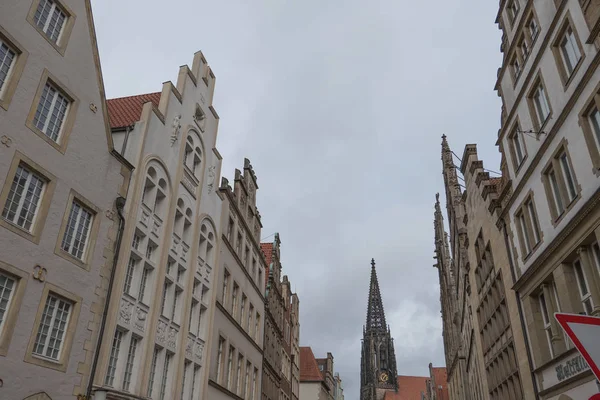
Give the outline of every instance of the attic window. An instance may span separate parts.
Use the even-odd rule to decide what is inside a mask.
[[[206,115],[202,109],[199,104],[196,104],[196,109],[194,113],[194,121],[198,126],[201,130],[203,132],[204,132],[206,121]]]

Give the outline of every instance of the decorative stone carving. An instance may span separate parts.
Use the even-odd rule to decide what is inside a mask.
[[[180,131],[181,129],[181,122],[180,124],[181,119],[181,115],[176,115],[172,123],[171,145],[172,147],[177,140],[178,140]]]
[[[151,230],[154,235],[158,236],[158,231],[160,226],[158,222],[154,219],[153,220],[152,226]]]
[[[255,224],[254,235],[255,233],[255,238],[258,239],[259,239],[260,233],[260,226],[258,222],[258,220]]]
[[[12,140],[9,136],[5,135],[3,135],[0,140],[1,143],[7,147],[10,147],[12,144]]]
[[[186,347],[185,353],[188,358],[192,358],[193,354],[192,347],[193,347],[193,343],[191,339],[188,338],[188,341]]]
[[[129,324],[132,316],[132,312],[133,304],[130,303],[124,300],[122,300],[120,306],[119,316],[119,320],[126,324]]]
[[[39,265],[34,266],[33,278],[43,283],[46,279],[47,271],[47,269]]]
[[[194,121],[200,129],[203,133],[204,132],[206,124],[206,115],[202,109],[199,104],[196,104],[196,109],[193,117]]]
[[[93,113],[97,113],[98,108],[97,107],[94,103],[90,103],[89,107],[90,109]]]
[[[106,210],[105,212],[105,216],[110,220],[112,221],[114,220],[115,212],[112,210]]]
[[[213,165],[208,168],[208,193],[211,194],[214,188],[215,176],[216,176],[215,169],[216,171],[216,166]]]
[[[149,215],[144,211],[142,211],[141,220],[142,223],[146,226],[148,226],[149,220]]]
[[[190,194],[194,195],[195,187],[197,186],[185,175],[187,174],[183,174],[181,183],[182,181],[183,186],[187,189]]]
[[[147,317],[147,313],[141,307],[137,306],[136,309],[134,324],[134,327],[143,332],[145,331],[145,322]]]
[[[156,334],[156,340],[160,343],[165,343],[166,337],[167,324],[163,321],[159,321]]]
[[[168,334],[167,343],[167,347],[174,350],[176,349],[176,338],[177,332],[174,328],[170,328]]]
[[[199,343],[196,343],[195,347],[194,352],[195,357],[199,360],[202,360],[203,352],[203,348],[204,348],[203,344]]]

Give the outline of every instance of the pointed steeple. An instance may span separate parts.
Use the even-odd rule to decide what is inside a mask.
[[[366,326],[366,330],[380,330],[387,331],[387,327],[380,290],[379,288],[374,259],[372,259],[371,264],[372,267],[371,274],[367,315]]]

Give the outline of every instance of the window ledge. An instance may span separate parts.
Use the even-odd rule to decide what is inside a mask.
[[[35,244],[39,244],[40,239],[40,235],[35,235],[21,227],[5,219],[0,217],[0,225],[14,233],[34,243]],[[36,221],[34,224],[38,222]]]

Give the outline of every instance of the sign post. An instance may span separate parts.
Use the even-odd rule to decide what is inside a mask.
[[[555,318],[569,337],[575,346],[586,361],[596,377],[600,382],[600,318],[585,315],[561,313],[555,313]],[[588,400],[600,400],[600,394],[596,394]]]

